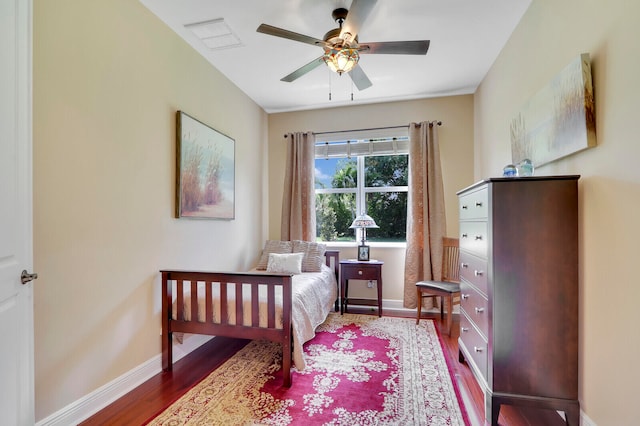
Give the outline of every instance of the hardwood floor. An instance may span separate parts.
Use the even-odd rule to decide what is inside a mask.
[[[164,410],[168,406],[246,344],[249,341],[219,337],[212,340],[174,364],[173,371],[160,373],[80,424],[84,426],[97,425],[141,425]],[[458,348],[459,322],[456,314],[450,337],[441,332],[441,337],[454,370],[454,378],[460,391],[462,401],[472,426],[484,425],[484,403],[483,394],[473,378],[471,371],[466,364],[458,362]],[[502,406],[500,413],[499,424],[503,426],[557,426],[564,425],[564,421],[555,411],[531,409],[511,406]],[[446,324],[440,321],[439,315],[428,314],[426,317],[434,319],[439,330],[446,330]],[[406,314],[392,312],[385,310],[385,315],[406,316]],[[350,308],[350,312],[357,312],[357,308]]]

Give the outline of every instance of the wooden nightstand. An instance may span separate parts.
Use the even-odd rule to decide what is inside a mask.
[[[341,303],[341,314],[347,311],[347,306],[349,303],[354,304],[377,306],[379,318],[382,316],[382,266],[384,262],[375,260],[369,261],[345,260],[340,261]],[[377,291],[377,300],[369,299],[348,299],[348,281],[351,279],[369,281],[369,280],[376,281]]]

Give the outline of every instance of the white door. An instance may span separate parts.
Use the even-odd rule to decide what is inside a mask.
[[[23,285],[21,281],[21,270],[31,271],[33,259],[32,246],[32,143],[31,80],[32,0],[0,0],[0,424],[5,425],[34,425],[33,330],[33,282]]]

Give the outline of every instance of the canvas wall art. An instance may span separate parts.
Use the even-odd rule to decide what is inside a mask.
[[[235,140],[221,133],[183,112],[177,111],[177,147],[176,160],[177,164],[176,183],[176,218],[223,219],[234,219],[235,207]]]
[[[589,53],[585,53],[578,56],[549,83],[527,102],[522,107],[511,123],[510,131],[513,164],[517,164],[524,159],[530,159],[536,168],[540,166],[596,145],[594,97]]]

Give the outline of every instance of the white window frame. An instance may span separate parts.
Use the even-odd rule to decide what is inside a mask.
[[[393,129],[381,129],[352,132],[332,133],[332,138],[317,138],[315,160],[331,158],[356,158],[357,182],[355,188],[316,188],[314,194],[345,194],[354,193],[356,200],[356,216],[366,212],[366,194],[371,193],[400,192],[408,193],[408,186],[369,187],[365,187],[365,158],[370,156],[385,155],[408,155],[408,131],[404,129],[400,131],[396,128]],[[354,241],[361,240],[360,229],[354,235]],[[406,233],[405,240],[397,243],[405,244],[406,240]],[[362,133],[366,131],[367,137],[363,137]]]

